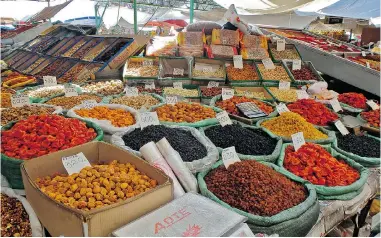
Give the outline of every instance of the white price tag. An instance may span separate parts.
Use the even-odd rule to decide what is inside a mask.
[[[222,44],[225,45],[227,44],[227,40],[226,39],[222,39]]]
[[[335,112],[338,112],[343,110],[338,100],[336,99],[338,98],[333,98],[335,99],[329,100],[329,104],[330,103],[332,107]]]
[[[285,112],[289,112],[289,110],[285,104],[283,103],[281,103],[277,105],[276,108],[279,114],[281,114]]]
[[[222,160],[224,164],[226,169],[232,164],[237,163],[235,162],[240,162],[240,159],[239,159],[234,146],[230,147],[223,149],[222,154]]]
[[[65,97],[79,96],[78,95],[78,94],[74,86],[68,85],[67,84],[64,88],[65,92]]]
[[[299,132],[291,135],[293,144],[294,146],[295,151],[296,151],[302,146],[305,144],[304,135],[303,137],[303,132]]]
[[[219,122],[222,127],[224,127],[226,125],[232,125],[232,121],[231,121],[229,116],[227,112],[226,111],[222,111],[222,112],[216,114],[216,118]]]
[[[91,167],[91,165],[90,163],[82,152],[78,153],[78,154],[66,157],[62,157],[62,163],[69,175],[71,175],[75,173],[79,173],[83,168],[87,167]]]
[[[233,59],[234,68],[237,68],[242,69],[243,67],[242,55],[235,55],[234,54]]]
[[[84,100],[86,101],[82,101],[82,104],[84,108],[90,109],[96,106],[97,104],[98,103],[94,100]]]
[[[166,96],[166,103],[169,104],[175,104],[179,101],[178,100],[177,96],[168,96],[170,95]]]
[[[149,83],[146,83],[145,85],[145,89],[155,89],[155,83],[153,82]]]
[[[372,100],[368,100],[366,103],[373,109],[371,110],[376,110],[380,108],[379,105],[378,105]]]
[[[173,75],[183,75],[184,73],[184,69],[178,68],[174,68],[173,73]]]
[[[11,103],[12,107],[21,107],[25,105],[29,105],[30,104],[29,97],[26,95],[12,95],[11,98]]]
[[[366,52],[365,51],[361,51],[362,56],[365,57],[366,57]]]
[[[297,95],[298,99],[308,99],[309,97],[308,93],[304,90],[296,90]]]
[[[292,70],[300,70],[301,68],[301,60],[293,60],[292,63]]]
[[[125,92],[126,90],[126,95],[127,97],[138,96],[138,89],[135,87],[126,87]]]
[[[366,62],[366,66],[367,68],[371,68],[370,65],[370,63],[368,62]]]
[[[275,69],[275,65],[274,64],[270,58],[265,58],[267,59],[262,59],[262,62],[266,70],[267,69]]]
[[[213,72],[213,67],[211,66],[204,66],[203,65],[202,70],[204,73],[209,73]]]
[[[285,41],[284,39],[280,39],[276,41],[277,43],[277,51],[284,51],[285,49]]]
[[[207,88],[219,87],[217,86],[219,86],[219,82],[211,81],[209,82],[208,83]]]
[[[182,89],[183,87],[182,82],[173,82],[173,88],[177,88]]]
[[[153,60],[144,60],[143,62],[143,66],[152,66],[153,64]]]
[[[43,80],[44,84],[45,87],[54,86],[58,85],[57,84],[57,81],[55,76],[43,76]]]
[[[158,116],[156,112],[140,112],[140,123],[141,129],[150,125],[157,125],[161,124],[159,122]]]
[[[232,98],[234,95],[234,89],[226,88],[222,88],[222,100],[226,100]]]
[[[342,122],[339,120],[338,120],[334,123],[336,127],[342,135],[346,135],[350,133],[349,132]]]
[[[279,84],[279,90],[289,90],[290,88],[290,82],[284,81],[280,81]]]

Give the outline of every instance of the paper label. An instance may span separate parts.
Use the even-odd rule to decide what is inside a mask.
[[[226,111],[222,111],[222,112],[216,114],[216,118],[219,122],[222,127],[224,127],[226,125],[232,125],[232,122],[227,112]]]
[[[179,101],[178,100],[177,96],[168,96],[170,95],[166,96],[166,103],[169,104],[175,104]]]
[[[376,110],[380,108],[379,105],[378,105],[372,100],[368,100],[366,103],[373,109],[371,110]]]
[[[57,84],[57,81],[55,76],[43,76],[43,80],[44,84],[45,87],[54,86],[58,85]]]
[[[153,60],[144,60],[143,62],[143,66],[152,66],[153,64]]]
[[[279,84],[279,90],[289,90],[290,88],[290,82],[284,81],[280,81]]]
[[[339,120],[338,120],[334,123],[336,127],[338,129],[342,135],[346,135],[350,133],[349,132],[342,122]]]
[[[68,85],[67,84],[64,88],[65,92],[65,97],[79,96],[78,95],[78,94],[74,86]]]
[[[217,86],[219,86],[219,82],[209,81],[211,82],[208,82],[207,88],[219,87]]]
[[[284,51],[285,49],[285,41],[284,39],[280,39],[276,41],[277,43],[277,51]]]
[[[234,54],[233,59],[234,68],[237,68],[242,69],[243,67],[242,55],[235,55]]]
[[[363,57],[366,57],[366,53],[367,52],[363,51],[361,53]]]
[[[176,68],[174,68],[173,71],[173,75],[183,75],[184,73],[184,69]]]
[[[297,95],[298,99],[308,99],[309,97],[308,93],[304,90],[296,90]]]
[[[270,58],[265,58],[267,59],[262,59],[262,62],[266,70],[267,69],[275,69],[275,65],[274,64]]]
[[[336,99],[338,98],[333,98],[335,99],[329,100],[329,102],[335,112],[338,112],[343,110],[338,100]]]
[[[285,104],[283,103],[281,103],[277,105],[276,108],[279,114],[281,114],[285,112],[289,112],[289,110]]]
[[[90,163],[82,152],[78,153],[78,154],[66,157],[62,157],[62,163],[69,175],[71,175],[75,173],[79,173],[83,168],[87,167],[91,167],[91,165]]]
[[[12,95],[11,98],[11,103],[12,107],[21,107],[25,105],[29,105],[30,104],[29,97],[26,95]]]
[[[366,66],[367,68],[371,68],[370,65],[370,63],[368,62],[366,62]]]
[[[231,147],[230,147],[223,149],[222,154],[222,159],[226,169],[232,164],[237,163],[235,162],[240,162],[240,159],[239,159],[234,146],[233,146]]]
[[[84,100],[86,101],[82,101],[82,104],[84,108],[90,109],[96,106],[97,104],[96,100]]]
[[[234,89],[226,88],[222,88],[222,100],[226,100],[232,98],[234,95]]]
[[[157,125],[161,124],[159,122],[158,116],[156,112],[140,112],[140,123],[141,129],[150,125]]]
[[[291,135],[293,144],[294,146],[295,151],[296,151],[302,146],[305,144],[304,135],[303,137],[303,132],[299,132]]]
[[[183,87],[182,82],[173,82],[173,88],[177,88],[182,89]]]
[[[138,89],[135,87],[126,87],[125,92],[126,90],[126,96],[130,97],[134,96],[138,96]]]
[[[213,72],[213,67],[211,66],[203,66],[202,71],[205,73],[209,73]]]
[[[145,85],[145,89],[155,89],[155,83],[153,82],[149,83],[146,83]]]
[[[301,60],[293,60],[292,63],[292,70],[300,70],[301,68]]]

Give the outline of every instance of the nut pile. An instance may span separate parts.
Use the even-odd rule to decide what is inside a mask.
[[[210,45],[210,53],[214,56],[209,58],[230,58],[230,60],[233,56],[238,54],[236,48],[231,46],[221,45]]]
[[[258,68],[261,74],[263,80],[268,80],[287,81],[291,81],[290,77],[289,76],[286,71],[282,65],[275,65],[275,69],[266,69],[264,65],[262,64],[258,64]]]
[[[348,134],[344,136],[340,134],[336,134],[337,139],[337,143],[339,148],[347,152],[348,152],[364,157],[380,158],[380,144],[379,140],[376,139],[368,136],[364,136],[364,135],[359,136],[352,134]]]
[[[100,66],[93,66],[91,67],[87,67],[84,69],[84,73],[82,73],[72,80],[73,81],[80,83],[80,82],[84,82],[91,79],[91,75],[98,71],[100,68]]]
[[[73,111],[77,114],[77,115],[86,118],[94,118],[100,120],[106,120],[110,121],[113,126],[118,127],[126,127],[135,124],[135,119],[133,115],[129,112],[122,109],[118,109],[110,108],[103,106],[96,106],[94,107],[89,109],[85,108],[78,109]]]
[[[88,61],[93,61],[93,59],[104,50],[110,45],[108,44],[104,43],[106,44],[104,44],[99,48],[95,51],[91,53],[90,53],[84,57],[83,56],[83,60]]]
[[[12,106],[11,102],[11,98],[12,94],[8,93],[2,93],[0,94],[1,108],[7,108]]]
[[[300,57],[297,52],[295,48],[289,49],[286,48],[284,51],[277,51],[276,48],[271,48],[271,53],[273,56],[275,60],[290,59],[300,59]]]
[[[22,94],[26,95],[30,97],[37,98],[42,98],[51,97],[60,94],[65,93],[64,86],[62,85],[59,85],[55,86],[43,87],[31,88],[28,90],[23,91]]]
[[[241,48],[241,54],[243,59],[249,59],[260,60],[264,59],[269,58],[269,54],[267,50],[268,49],[260,48]]]
[[[25,119],[32,115],[51,114],[55,111],[55,109],[51,107],[46,107],[34,105],[30,105],[26,106],[26,105],[22,107],[13,107],[1,110],[1,124],[2,126],[7,124],[13,121],[17,121]]]
[[[256,70],[254,66],[246,63],[244,63],[242,69],[236,68],[231,64],[230,65],[226,67],[228,81],[229,80],[233,81],[238,80],[245,80],[243,81],[250,80],[258,80],[259,78]]]
[[[303,185],[295,182],[271,168],[253,160],[245,160],[231,165],[226,169],[223,165],[209,172],[204,178],[208,189],[221,200],[233,207],[252,214],[265,217],[272,216],[297,205],[304,201],[307,196],[307,192]]]
[[[162,93],[162,88],[160,87],[155,87],[155,89],[148,89],[144,87],[146,86],[143,86],[139,85],[141,86],[136,86],[138,90],[139,93],[145,92],[150,93],[155,93],[159,95],[163,94]]]
[[[241,154],[248,155],[268,155],[272,154],[277,144],[277,140],[272,138],[266,133],[260,129],[256,129],[243,127],[237,123],[232,125],[227,125],[223,127],[219,125],[210,127],[204,130],[206,136],[212,141],[215,146],[222,148],[227,148],[231,146],[235,146],[236,152]]]
[[[134,150],[138,151],[142,146],[151,141],[157,142],[163,138],[166,138],[174,149],[178,151],[183,161],[189,162],[201,159],[207,156],[207,151],[204,145],[203,145],[188,131],[176,128],[172,128],[161,125],[151,125],[141,129],[136,129],[130,133],[124,135],[122,138],[126,146],[130,147]]]
[[[291,70],[292,68],[293,67],[289,67],[296,81],[297,80],[313,80],[317,81],[318,80],[317,77],[312,71],[309,67],[303,66],[302,66],[300,70]]]
[[[79,63],[71,69],[58,79],[58,83],[66,83],[72,81],[76,81],[76,76],[85,68],[87,64]]]
[[[230,114],[236,115],[244,117],[244,113],[243,115],[236,106],[236,105],[240,103],[251,102],[257,105],[264,113],[269,114],[275,110],[270,106],[266,104],[265,103],[255,99],[251,99],[244,96],[242,97],[233,96],[232,98],[225,100],[218,101],[216,102],[216,106],[222,109],[227,111]]]
[[[102,99],[101,97],[94,95],[83,94],[81,95],[69,97],[62,96],[53,98],[44,103],[46,104],[60,106],[64,109],[68,110],[74,107],[75,106],[80,105],[83,101],[88,100],[95,100],[99,103]]]
[[[287,102],[293,102],[298,100],[297,93],[296,94],[296,89],[283,90],[279,90],[279,88],[277,88],[271,87],[273,88],[269,88],[270,92],[274,95],[274,97],[280,101]]]
[[[159,67],[157,64],[149,65],[143,65],[143,63],[141,62],[129,62],[126,71],[126,75],[132,77],[157,77],[159,72]]]
[[[183,122],[192,123],[206,119],[215,118],[216,114],[212,108],[206,107],[200,104],[196,103],[191,103],[179,102],[174,105],[169,105],[167,104],[162,106],[155,109],[158,115],[159,121],[176,122]]]
[[[123,201],[155,188],[158,182],[138,170],[135,165],[129,163],[125,164],[121,164],[115,160],[107,165],[95,165],[83,168],[79,173],[75,173],[71,175],[63,174],[52,176],[48,176],[41,178],[37,178],[35,182],[41,191],[56,201],[73,208],[87,211],[92,209],[99,208]]]
[[[266,99],[264,92],[258,92],[246,90],[240,89],[235,88],[235,95],[238,96],[245,96],[250,98],[254,98],[263,99],[261,100]]]
[[[29,216],[24,208],[22,203],[16,198],[9,197],[5,194],[1,193],[1,237],[32,237],[32,232],[31,225],[29,220]]]
[[[83,92],[85,92],[95,94],[99,94],[105,96],[113,95],[122,93],[124,89],[123,81],[119,80],[110,80],[112,81],[92,82],[82,87]]]
[[[198,97],[199,95],[199,91],[196,89],[177,88],[170,87],[164,87],[163,92],[166,95],[177,95],[185,97]]]
[[[212,97],[222,94],[222,88],[216,87],[209,88],[205,87],[207,88],[201,88],[201,93],[203,97]]]
[[[88,42],[84,40],[80,40],[82,41],[78,42],[71,48],[62,55],[62,56],[66,57],[70,57],[81,47],[86,43]]]
[[[133,108],[137,110],[141,109],[143,107],[147,109],[160,103],[160,101],[152,96],[147,94],[141,94],[137,96],[127,97],[129,96],[124,96],[112,99],[110,102],[112,104],[120,104],[128,106]]]
[[[201,63],[199,67],[194,66],[192,72],[193,77],[197,77],[214,78],[225,78],[225,73],[223,69],[223,66],[219,65],[202,64]]]

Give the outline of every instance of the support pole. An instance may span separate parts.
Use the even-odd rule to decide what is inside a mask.
[[[134,16],[134,34],[136,35],[138,33],[137,22],[137,0],[134,0],[133,4]]]
[[[194,13],[194,0],[190,0],[190,23],[193,23]]]

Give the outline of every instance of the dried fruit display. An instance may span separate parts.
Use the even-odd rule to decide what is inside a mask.
[[[367,107],[366,101],[367,101],[366,97],[361,93],[358,93],[351,92],[347,93],[343,93],[338,96],[338,101],[346,104],[355,108],[364,109],[368,108]]]
[[[159,107],[155,109],[158,115],[159,121],[176,122],[186,122],[191,123],[211,118],[215,118],[216,114],[212,108],[206,107],[198,103],[191,103],[179,102],[174,105],[167,104]]]
[[[206,88],[201,88],[201,93],[203,97],[212,97],[222,94],[222,88],[216,87],[209,88],[205,87]]]
[[[67,118],[57,115],[34,115],[18,122],[10,129],[1,132],[1,152],[7,156],[23,160],[27,160],[61,150],[73,147],[93,140],[97,135],[93,128],[88,128],[85,123],[77,119]]]
[[[127,96],[118,97],[111,100],[110,101],[109,103],[112,104],[120,104],[128,106],[133,108],[137,110],[139,110],[143,107],[145,108],[149,108],[156,105],[160,103],[160,101],[154,97],[150,95],[146,94],[139,94],[141,95],[131,97]]]
[[[212,34],[212,44],[215,45],[226,45],[235,46],[235,47],[239,46],[240,35],[238,30],[234,31],[235,30],[221,29],[213,29]]]
[[[32,64],[30,66],[23,70],[23,73],[29,73],[31,72],[36,68],[45,60],[47,59],[45,58],[40,58]]]
[[[60,83],[65,83],[73,81],[77,81],[77,78],[78,74],[88,65],[85,63],[78,63],[68,71],[62,76],[59,78],[57,82]]]
[[[137,85],[139,86],[136,86],[139,92],[140,93],[144,92],[151,93],[155,93],[159,95],[163,94],[162,93],[162,88],[160,87],[155,87],[155,89],[147,88],[144,87],[146,86]]]
[[[229,64],[226,68],[227,76],[228,80],[234,81],[238,80],[239,81],[243,81],[250,80],[248,81],[255,80],[259,80],[259,77],[257,73],[256,69],[253,65],[246,63],[244,63],[242,69],[236,68],[231,64]]]
[[[177,88],[170,87],[164,87],[163,92],[166,95],[177,95],[185,97],[198,97],[199,95],[199,91],[196,89]]]
[[[360,178],[359,172],[355,169],[349,166],[345,161],[334,158],[329,152],[319,145],[310,143],[306,143],[295,152],[293,146],[288,146],[285,151],[284,166],[287,170],[300,177],[316,185],[333,186],[346,186],[352,184]]]
[[[65,64],[67,60],[65,59],[57,59],[46,67],[36,74],[36,76],[40,77],[47,76],[58,76],[62,73],[67,70],[70,65],[66,64]]]
[[[269,54],[267,50],[267,48],[241,48],[240,54],[241,54],[243,59],[247,59],[260,60],[264,59],[269,58]]]
[[[297,113],[307,120],[309,122],[315,125],[324,126],[328,126],[329,124],[330,123],[335,121],[339,118],[337,114],[330,110],[323,104],[312,99],[301,99],[293,103],[287,105],[288,109],[293,112]]]
[[[97,49],[97,50],[90,53],[90,52],[89,50],[89,54],[85,55],[82,59],[86,61],[93,61],[96,56],[97,56],[106,49],[109,45],[109,43],[103,43],[101,47]]]
[[[26,86],[32,84],[37,83],[37,79],[35,77],[31,76],[19,75],[19,76],[11,78],[13,79],[8,80],[6,77],[5,82],[2,83],[2,86],[8,88],[8,87],[12,89],[12,88],[16,88]]]
[[[1,237],[32,237],[32,231],[28,213],[25,210],[22,203],[16,198],[10,197],[5,194],[1,193]]]
[[[85,44],[87,43],[87,41],[83,39],[84,40],[81,40],[78,42],[71,48],[62,55],[62,56],[66,57],[70,57],[80,48]]]
[[[285,102],[294,102],[298,100],[298,95],[297,97],[296,89],[283,90],[279,90],[279,88],[270,87],[269,90],[277,100]]]
[[[76,52],[70,57],[77,58],[81,58],[85,55],[93,48],[103,39],[100,38],[94,38],[87,43],[87,44],[82,47]]]
[[[337,139],[337,143],[338,147],[339,148],[345,151],[364,157],[380,158],[380,141],[374,138],[367,136],[362,135],[358,136],[354,134],[348,134],[344,136],[340,134],[336,134]]]
[[[123,41],[121,41],[116,44],[108,50],[102,55],[98,56],[95,60],[96,61],[106,62],[113,56],[123,47],[129,42]]]
[[[129,163],[125,164],[118,163],[116,159],[109,164],[97,165],[92,165],[92,167],[85,167],[79,173],[75,173],[71,175],[63,174],[54,175],[36,179],[36,183],[40,190],[54,200],[72,208],[87,211],[92,209],[99,208],[124,201],[131,198],[148,191],[156,187],[158,183],[156,180],[152,179],[137,169],[135,165]]]
[[[226,58],[230,59],[233,58],[234,55],[238,55],[237,48],[232,46],[220,45],[210,45],[210,46],[205,49],[207,49],[207,53],[209,58]]]
[[[254,35],[245,35],[242,37],[241,44],[241,48],[258,48],[267,49],[268,47],[267,40],[269,39],[265,36],[261,35],[260,36]]]
[[[373,110],[365,112],[361,112],[360,116],[370,124],[370,126],[378,128],[380,128],[380,109],[376,109],[378,110]]]
[[[253,160],[246,160],[230,165],[227,170],[223,165],[209,172],[204,178],[208,189],[211,192],[224,202],[235,208],[255,215],[267,217],[272,216],[297,205],[303,202],[307,196],[307,192],[303,185],[295,182],[269,167]]]
[[[94,118],[100,120],[105,120],[110,121],[113,126],[118,127],[126,127],[135,124],[135,119],[133,115],[129,112],[122,109],[117,109],[109,108],[105,106],[96,106],[94,107],[89,109],[85,108],[78,109],[73,111],[78,115],[84,118]]]
[[[95,94],[99,94],[105,96],[113,95],[122,93],[124,89],[123,81],[119,80],[110,80],[112,81],[92,82],[82,87],[83,92]]]
[[[277,49],[275,48],[270,48],[271,53],[274,59],[275,60],[279,61],[284,59],[295,60],[299,60],[301,59],[295,47],[294,46],[290,49],[291,48],[287,48],[288,44],[286,47],[286,49],[282,51],[277,51]]]
[[[239,109],[235,106],[240,103],[251,102],[257,105],[264,113],[269,114],[273,112],[274,111],[273,107],[272,107],[265,103],[255,99],[248,98],[244,96],[243,97],[233,96],[232,98],[225,100],[218,101],[216,102],[216,106],[222,109],[227,111],[230,114],[241,116],[245,116],[238,110]]]
[[[34,115],[51,114],[56,110],[52,107],[48,107],[33,105],[26,105],[22,107],[14,107],[8,108],[1,110],[1,124],[2,126],[7,124],[13,121],[17,121],[26,119],[30,116]]]
[[[205,38],[205,34],[202,32],[179,32],[177,39],[179,45],[186,45],[201,46],[204,44]]]
[[[259,70],[263,80],[268,80],[287,81],[291,81],[290,77],[285,69],[282,65],[275,65],[275,69],[266,69],[264,65],[262,64],[257,64]]]
[[[12,94],[8,93],[2,93],[0,94],[1,108],[7,108],[12,106],[11,102],[11,98]]]
[[[91,79],[91,76],[101,68],[101,66],[95,65],[90,65],[83,69],[83,71],[79,75],[72,80],[72,82],[76,82],[79,83],[87,81]]]
[[[64,93],[65,93],[64,86],[62,85],[56,85],[58,86],[54,86],[44,87],[45,86],[37,87],[33,87],[22,91],[22,94],[26,95],[33,98],[45,98],[50,97]]]
[[[380,71],[380,60],[374,60],[370,59],[367,57],[363,57],[360,55],[361,56],[351,57],[346,57],[347,59],[362,65],[365,67],[367,67],[367,63],[369,63],[369,67],[372,69],[379,71]]]
[[[241,89],[235,88],[235,95],[238,96],[245,96],[251,98],[253,97],[256,98],[263,100],[266,99],[265,94],[264,92],[258,92],[252,91]]]
[[[318,80],[317,77],[310,68],[306,66],[302,66],[301,69],[297,70],[292,70],[292,67],[289,67],[293,76],[295,80],[313,80],[317,81]]]
[[[203,45],[182,45],[178,47],[179,55],[181,57],[189,56],[196,57],[203,57],[204,53],[204,50]]]
[[[146,65],[143,63],[144,61],[140,62],[129,62],[126,68],[126,69],[125,73],[127,77],[157,77],[159,73],[159,67],[158,62],[154,63],[151,65]]]
[[[64,109],[68,110],[82,103],[83,101],[88,100],[95,100],[99,103],[102,99],[101,97],[95,95],[81,94],[82,95],[68,97],[62,96],[53,98],[43,103],[45,103],[46,104],[60,106]]]
[[[225,73],[224,69],[222,65],[215,64],[197,63],[196,63],[192,70],[192,75],[193,77],[206,78],[212,78],[225,79]]]

